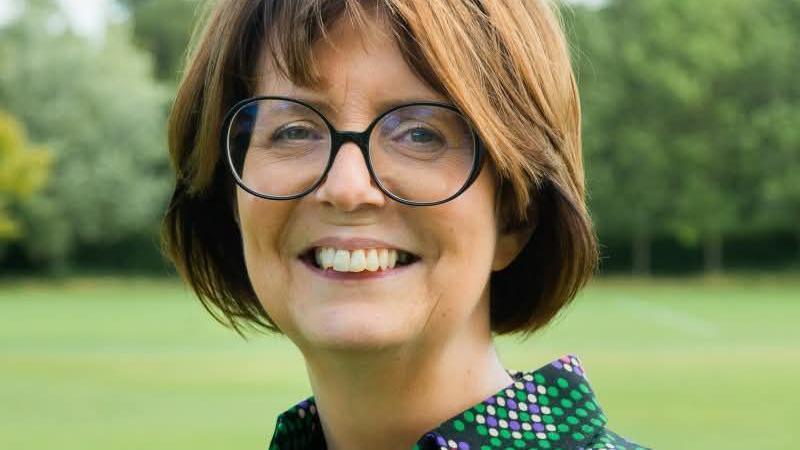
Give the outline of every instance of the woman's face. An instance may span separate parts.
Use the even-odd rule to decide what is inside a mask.
[[[364,158],[357,145],[349,141],[342,146],[324,182],[314,191],[299,199],[287,201],[264,200],[237,189],[237,205],[247,270],[255,292],[275,324],[306,353],[318,350],[378,350],[409,345],[428,345],[459,335],[488,332],[488,281],[491,270],[505,267],[519,251],[521,243],[516,236],[498,236],[494,212],[495,181],[491,165],[487,163],[474,184],[457,198],[437,206],[409,207],[386,197],[371,179]],[[361,131],[389,105],[420,101],[448,101],[420,80],[406,63],[383,23],[357,31],[344,19],[331,29],[331,43],[320,42],[313,50],[324,84],[313,90],[296,86],[263,63],[257,94],[290,97],[325,106],[323,112],[337,129]],[[350,257],[362,249],[368,260],[372,248],[378,257],[386,249],[414,254],[413,263],[384,270],[355,272],[322,271],[302,257],[317,246],[351,251]]]

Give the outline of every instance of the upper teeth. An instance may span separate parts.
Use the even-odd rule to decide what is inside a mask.
[[[393,269],[398,261],[403,262],[407,261],[410,255],[402,251],[383,248],[359,249],[351,251],[329,247],[319,247],[314,250],[315,262],[323,269],[331,268],[336,271],[345,272],[358,272],[366,270],[371,271]]]

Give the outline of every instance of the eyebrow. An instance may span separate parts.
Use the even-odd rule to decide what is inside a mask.
[[[312,106],[323,113],[330,120],[338,113],[337,108],[325,99],[304,93],[293,95],[288,95],[284,93],[259,93],[258,96],[276,96],[298,100]],[[436,103],[449,105],[455,107],[452,102],[436,98],[415,97],[404,99],[386,99],[378,101],[374,103],[375,113],[378,114],[398,106],[407,104],[432,102]]]

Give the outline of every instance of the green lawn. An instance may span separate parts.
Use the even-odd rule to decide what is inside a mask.
[[[310,394],[301,357],[287,341],[276,337],[260,337],[245,341],[214,322],[182,286],[173,281],[77,279],[61,282],[21,281],[0,283],[0,449],[49,450],[141,450],[266,449],[276,413]],[[657,449],[785,449],[795,447],[796,430],[791,428],[800,418],[800,276],[657,280],[599,279],[592,284],[554,325],[527,341],[500,339],[501,354],[508,368],[531,370],[567,352],[580,356],[614,431]]]

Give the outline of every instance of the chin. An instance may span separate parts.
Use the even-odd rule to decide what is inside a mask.
[[[315,320],[309,323],[302,324],[298,328],[306,344],[310,346],[311,351],[320,350],[367,353],[401,347],[414,339],[415,335],[413,331],[416,327],[411,324],[398,321],[397,315],[392,315],[387,319],[379,319],[382,315],[367,315],[362,312],[354,314],[343,314],[327,315],[325,319]]]

